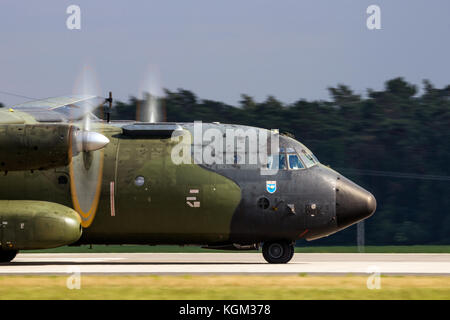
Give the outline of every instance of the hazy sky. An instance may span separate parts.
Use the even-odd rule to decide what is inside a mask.
[[[34,1],[2,0],[0,4],[0,90],[38,98],[70,94],[76,90],[75,82],[85,64],[94,70],[102,93],[111,90],[116,98],[124,100],[130,95],[136,95],[150,83],[174,90],[180,87],[194,91],[199,97],[220,100],[236,105],[242,92],[261,100],[272,94],[287,103],[300,99],[329,99],[327,87],[342,83],[349,84],[357,93],[365,93],[366,88],[381,89],[385,80],[399,76],[419,86],[425,77],[439,87],[450,84],[450,0],[391,0],[387,1],[343,0],[276,0],[176,0],[154,1]],[[370,30],[366,27],[367,7],[375,3],[381,7],[381,30]],[[81,30],[68,30],[66,9],[71,3],[81,7]],[[0,94],[0,101],[9,104],[19,103],[26,100]]]

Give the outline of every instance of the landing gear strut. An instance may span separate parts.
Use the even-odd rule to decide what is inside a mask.
[[[270,241],[268,242],[264,242],[262,249],[263,252],[263,256],[267,262],[277,264],[285,263],[289,262],[292,258],[294,254],[294,243],[287,241]]]
[[[18,252],[17,250],[1,250],[0,248],[0,263],[5,263],[10,262],[14,259]]]

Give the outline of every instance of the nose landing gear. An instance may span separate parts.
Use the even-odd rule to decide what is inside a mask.
[[[269,263],[280,264],[289,262],[292,258],[294,254],[294,242],[285,241],[281,240],[282,241],[274,241],[264,242],[262,249],[264,259]]]

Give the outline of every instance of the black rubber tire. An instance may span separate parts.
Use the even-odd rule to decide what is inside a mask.
[[[293,258],[295,251],[295,247],[294,243],[291,243],[290,248],[290,256],[289,261]]]
[[[18,252],[17,250],[0,250],[0,263],[8,263],[12,261],[16,256]]]
[[[292,258],[294,254],[294,246],[292,242],[286,241],[270,241],[268,242],[264,242],[262,249],[264,259],[269,263],[276,264],[281,264],[288,263]]]

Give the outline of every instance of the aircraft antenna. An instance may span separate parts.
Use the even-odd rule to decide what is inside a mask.
[[[109,97],[105,99],[105,103],[108,103],[108,107],[107,107],[104,109],[106,114],[106,120],[108,124],[110,121],[110,116],[112,108],[112,104],[113,100],[112,96],[112,92],[110,90],[109,95]]]

